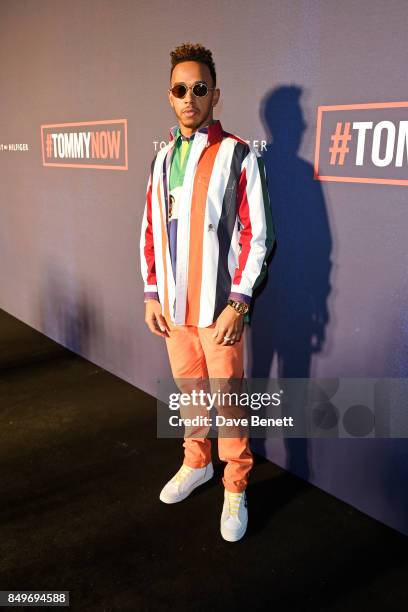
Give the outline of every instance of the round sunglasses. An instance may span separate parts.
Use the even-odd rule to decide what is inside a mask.
[[[178,83],[173,86],[170,90],[174,97],[181,99],[184,98],[190,88],[194,96],[197,97],[205,97],[210,90],[214,90],[215,88],[211,88],[204,82],[199,81],[190,86],[184,83]]]

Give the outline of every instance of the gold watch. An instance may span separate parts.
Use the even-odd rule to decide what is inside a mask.
[[[249,305],[244,302],[240,302],[232,299],[228,299],[228,305],[230,305],[237,313],[245,315],[249,310]]]

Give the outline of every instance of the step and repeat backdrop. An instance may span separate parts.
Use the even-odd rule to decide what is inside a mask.
[[[144,321],[143,285],[140,273],[139,240],[150,163],[158,150],[169,141],[169,128],[177,123],[167,98],[170,70],[170,51],[183,42],[199,42],[213,51],[221,97],[214,114],[226,130],[248,141],[264,156],[277,240],[267,283],[257,295],[251,326],[246,329],[246,376],[254,378],[406,378],[408,373],[408,259],[406,241],[408,226],[408,95],[406,87],[406,28],[408,9],[406,2],[296,0],[212,1],[197,5],[186,1],[131,0],[5,1],[0,5],[0,192],[0,307],[65,346],[155,396],[158,380],[171,377],[164,340],[149,333]],[[336,426],[330,439],[253,440],[253,448],[287,469],[389,525],[408,533],[408,450],[405,438],[376,436],[375,427],[368,428],[366,437],[353,436],[353,429],[334,411]]]

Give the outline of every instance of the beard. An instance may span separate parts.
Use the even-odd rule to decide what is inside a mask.
[[[191,117],[188,117],[181,113],[177,117],[178,121],[186,128],[195,130],[199,128],[204,124],[205,124],[211,120],[211,113],[212,107],[210,107],[207,113],[203,113],[198,110],[198,113]]]

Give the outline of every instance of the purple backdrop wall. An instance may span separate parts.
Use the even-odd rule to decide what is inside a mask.
[[[171,377],[163,341],[150,335],[145,327],[138,244],[148,169],[157,141],[168,139],[168,129],[175,121],[167,101],[170,49],[187,40],[201,42],[213,50],[222,98],[215,115],[225,128],[248,140],[268,142],[265,158],[279,246],[270,267],[270,280],[257,300],[252,327],[247,334],[246,375],[397,377],[407,376],[407,309],[408,293],[406,239],[408,224],[407,187],[401,185],[322,182],[313,179],[317,106],[405,100],[407,3],[310,1],[206,1],[205,7],[187,2],[77,0],[65,3],[8,0],[0,6],[1,100],[1,142],[29,144],[27,151],[0,150],[1,209],[0,237],[1,307],[23,321],[153,395],[157,378]],[[337,440],[286,443],[253,441],[255,450],[385,523],[408,534],[407,492],[408,454],[406,440]],[[127,119],[128,167],[126,171],[65,167],[45,167],[42,162],[40,126],[45,124],[118,119]],[[326,320],[324,341],[318,351],[311,348],[311,308],[304,299],[311,292]]]

